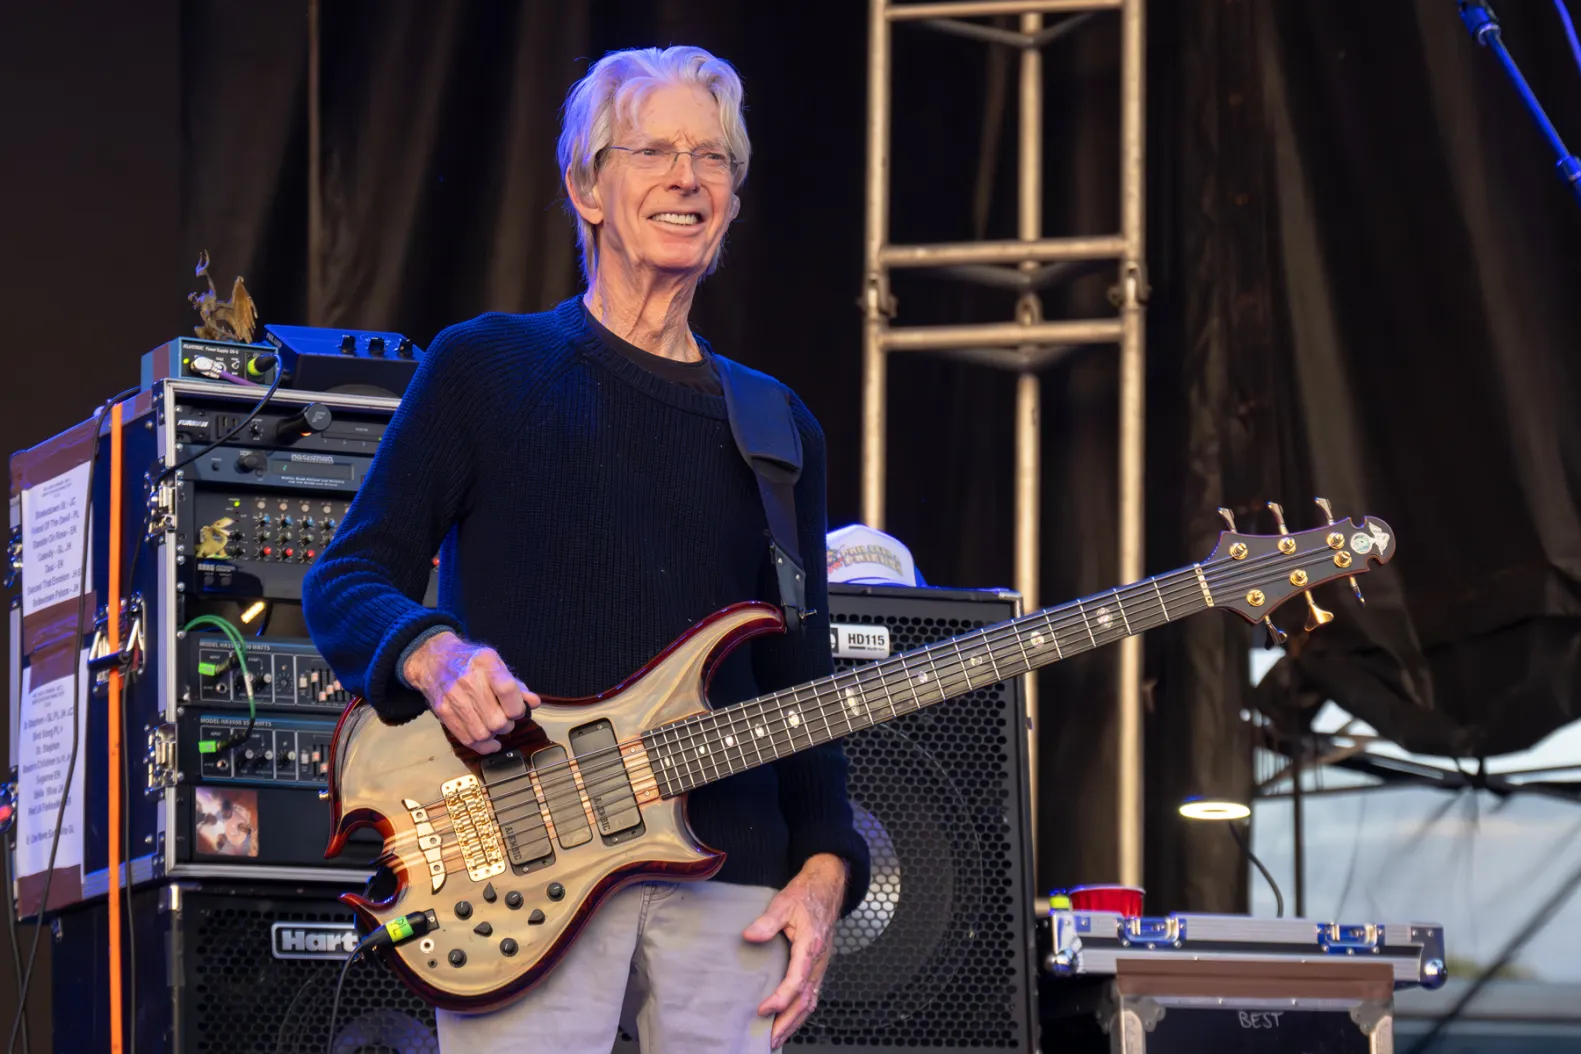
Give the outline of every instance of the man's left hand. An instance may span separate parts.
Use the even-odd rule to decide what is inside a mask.
[[[758,1008],[759,1016],[775,1015],[770,1045],[778,1050],[816,1008],[819,990],[833,950],[833,932],[845,892],[849,866],[838,856],[825,853],[812,856],[789,884],[774,897],[764,912],[742,934],[748,941],[765,942],[783,932],[792,944],[787,974],[783,982]]]

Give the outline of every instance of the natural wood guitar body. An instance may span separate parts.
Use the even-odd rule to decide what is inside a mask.
[[[372,825],[385,836],[385,865],[396,872],[399,888],[390,900],[378,904],[354,893],[343,897],[369,931],[397,916],[432,908],[440,921],[436,931],[388,950],[388,961],[416,992],[435,1005],[462,1011],[485,1011],[508,1003],[532,987],[555,965],[605,897],[625,885],[647,879],[704,879],[717,872],[725,857],[696,840],[687,823],[684,794],[662,799],[641,735],[652,728],[707,710],[704,693],[710,667],[746,636],[782,629],[782,618],[772,606],[754,604],[732,607],[700,624],[631,680],[598,698],[577,702],[545,701],[519,730],[503,738],[504,747],[526,758],[555,746],[574,756],[573,731],[606,721],[620,747],[620,765],[640,809],[641,833],[605,837],[579,766],[574,798],[593,837],[567,849],[551,809],[543,804],[570,768],[562,764],[544,775],[517,779],[505,790],[522,806],[527,782],[552,840],[553,863],[522,872],[505,860],[503,872],[472,878],[477,844],[490,841],[488,832],[458,830],[459,803],[454,793],[446,806],[445,785],[472,778],[482,786],[480,756],[455,743],[431,712],[399,725],[384,723],[366,702],[355,702],[342,717],[331,750],[332,839],[326,855],[337,855],[352,829]],[[462,850],[467,841],[475,848],[472,862]],[[481,870],[500,867],[484,857]],[[562,784],[561,803],[571,795]]]

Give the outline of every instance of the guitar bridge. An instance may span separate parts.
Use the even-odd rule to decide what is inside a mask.
[[[447,873],[442,858],[441,838],[435,831],[425,808],[417,800],[403,798],[403,804],[407,809],[413,821],[419,849],[422,853],[427,864],[432,884],[432,890],[435,894],[443,888]]]
[[[442,784],[442,791],[468,874],[473,881],[481,881],[503,873],[506,869],[505,851],[500,831],[494,820],[486,793],[478,778],[469,774]]]

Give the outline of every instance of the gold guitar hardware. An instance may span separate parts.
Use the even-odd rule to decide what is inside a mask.
[[[1233,559],[1240,560],[1245,558],[1248,552],[1247,546],[1243,543],[1237,542],[1232,544],[1229,550],[1229,554]]]
[[[1254,589],[1247,593],[1246,598],[1249,603],[1253,606],[1260,606],[1264,604],[1266,597],[1262,590]]]
[[[1307,573],[1303,570],[1299,569],[1291,573],[1289,580],[1291,584],[1297,587],[1305,587],[1308,583],[1308,578]]]
[[[1302,591],[1310,610],[1305,626],[1308,633],[1313,632],[1320,626],[1332,621],[1335,617],[1332,613],[1321,608],[1316,604],[1310,590]],[[1287,555],[1294,553],[1297,547],[1295,539],[1289,536],[1282,509],[1278,504],[1270,502],[1268,506],[1272,512],[1282,536],[1278,544],[1279,550]],[[1327,502],[1323,499],[1318,499],[1318,504],[1326,510]],[[1294,573],[1290,578],[1293,584],[1302,585],[1305,583],[1296,583]],[[1305,580],[1305,571],[1297,571],[1301,576]]]
[[[1325,498],[1318,497],[1313,499],[1325,515],[1327,524],[1331,525],[1335,522],[1329,501]],[[1337,531],[1328,535],[1327,542],[1332,549],[1341,550],[1344,543],[1343,535]],[[1337,552],[1334,558],[1335,565],[1341,568],[1350,567],[1351,559],[1349,552]],[[1365,604],[1365,599],[1356,577],[1352,575],[1348,579],[1358,603]]]
[[[1263,621],[1268,630],[1272,644],[1275,646],[1282,646],[1289,635],[1272,623],[1271,616],[1264,616]]]

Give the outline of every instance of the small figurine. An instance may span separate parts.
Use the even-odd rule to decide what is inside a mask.
[[[245,289],[243,278],[239,276],[234,280],[230,301],[220,301],[213,280],[208,273],[209,255],[205,249],[200,254],[195,274],[208,280],[209,292],[189,294],[189,301],[199,313],[203,324],[195,328],[196,335],[202,339],[248,344],[252,344],[257,315],[255,303]]]

